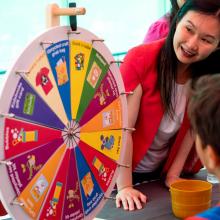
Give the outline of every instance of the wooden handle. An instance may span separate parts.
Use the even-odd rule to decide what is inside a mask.
[[[55,3],[52,9],[52,11],[53,15],[57,16],[68,15],[84,15],[86,12],[85,8],[60,8]]]
[[[46,15],[46,24],[47,28],[55,26],[59,26],[60,24],[60,18],[58,17],[65,15],[84,15],[86,12],[85,8],[82,7],[78,8],[61,8],[56,4],[50,4],[47,6]]]

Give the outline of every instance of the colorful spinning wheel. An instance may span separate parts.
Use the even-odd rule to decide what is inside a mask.
[[[91,33],[79,27],[77,32],[72,32],[69,27],[56,27],[45,32],[32,42],[23,52],[9,72],[9,76],[2,94],[0,105],[1,116],[0,121],[0,168],[1,178],[0,185],[3,201],[11,215],[17,219],[72,219],[92,219],[103,206],[105,199],[112,191],[122,159],[126,137],[127,118],[126,99],[122,80],[117,66],[111,54],[101,40]]]

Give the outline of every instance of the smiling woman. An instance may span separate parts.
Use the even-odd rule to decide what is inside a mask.
[[[165,177],[165,184],[169,187],[171,183],[177,181],[182,173],[197,173],[202,166],[195,152],[194,143],[194,137],[190,129],[190,125],[185,111],[187,104],[186,84],[189,79],[193,79],[199,77],[206,72],[212,74],[217,72],[211,72],[212,64],[208,62],[211,56],[212,62],[219,57],[217,52],[220,45],[220,2],[215,0],[187,0],[185,4],[179,10],[173,21],[167,38],[133,48],[128,52],[122,65],[121,70],[126,90],[133,91],[133,95],[127,96],[128,104],[128,125],[136,129],[133,133],[129,133],[127,139],[127,148],[124,164],[132,164],[133,168],[122,168],[117,182],[118,192],[116,199],[116,203],[117,207],[123,206],[125,210],[141,209],[147,201],[147,196],[133,188],[133,184],[158,178]],[[198,68],[201,64],[206,67],[202,70]]]

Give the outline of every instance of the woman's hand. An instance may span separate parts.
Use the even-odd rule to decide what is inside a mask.
[[[143,204],[145,204],[147,200],[147,198],[144,194],[139,191],[135,189],[131,186],[124,188],[120,190],[116,196],[116,207],[119,208],[121,207],[121,203],[124,209],[125,210],[127,210],[132,211],[136,209],[134,208],[141,209],[143,208]]]

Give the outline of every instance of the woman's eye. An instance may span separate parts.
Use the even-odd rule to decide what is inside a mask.
[[[205,43],[211,44],[212,43],[211,40],[204,38],[202,38],[202,41]]]
[[[186,29],[188,32],[192,32],[192,29],[191,28],[186,26]]]

